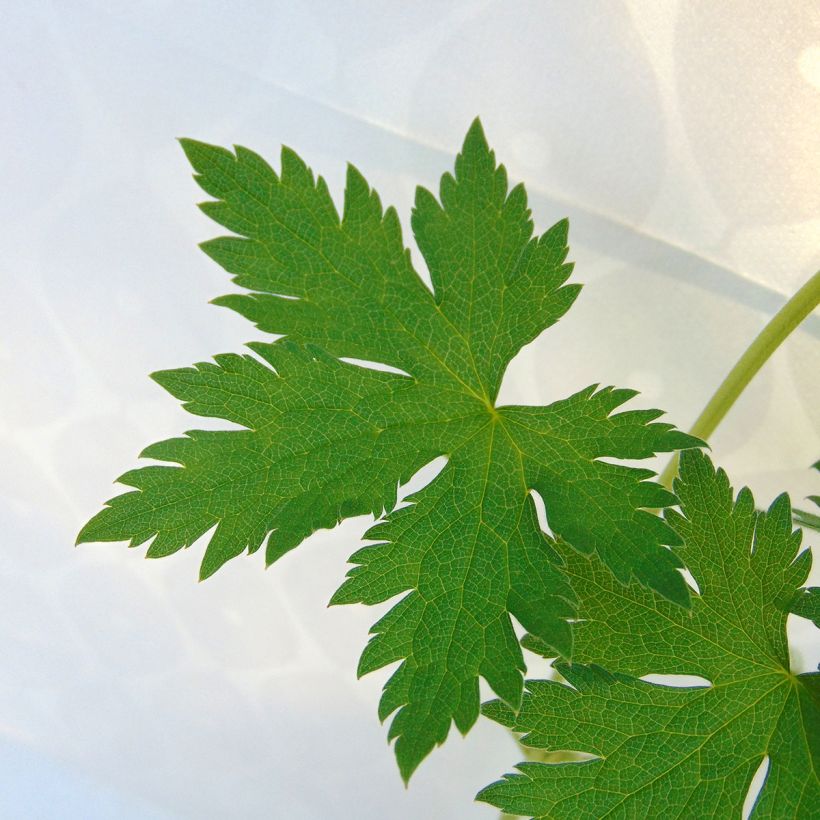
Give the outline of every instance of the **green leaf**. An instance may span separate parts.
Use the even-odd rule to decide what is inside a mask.
[[[820,515],[808,511],[797,509],[793,509],[793,515],[794,523],[798,526],[814,530],[820,532]],[[807,498],[820,506],[820,496],[810,496]]]
[[[794,509],[793,516],[795,524],[804,528],[809,528],[820,532],[820,515],[815,513],[798,509]],[[808,496],[808,500],[812,501],[816,506],[820,507],[820,496],[814,495]],[[820,461],[812,465],[813,469],[820,471]]]
[[[399,660],[401,664],[385,688],[380,715],[396,714],[390,729],[404,778],[448,732],[451,720],[465,732],[479,715],[478,680],[481,675],[508,704],[520,703],[524,664],[510,616],[568,658],[575,598],[548,539],[539,529],[531,491],[544,498],[550,527],[580,550],[598,554],[623,582],[633,577],[684,607],[690,601],[676,555],[664,546],[679,542],[671,528],[646,509],[667,506],[675,497],[650,480],[654,473],[603,460],[642,458],[701,443],[656,420],[660,411],[615,411],[635,394],[631,391],[591,387],[547,407],[494,407],[509,359],[568,310],[580,290],[568,280],[566,220],[535,237],[523,186],[508,190],[506,171],[496,164],[477,120],[470,129],[452,175],[442,177],[439,197],[419,188],[411,223],[436,291],[431,293],[414,270],[394,209],[385,209],[357,170],[349,167],[341,219],[324,184],[290,149],[283,149],[279,174],[256,154],[238,146],[234,152],[190,140],[181,141],[201,186],[213,199],[200,207],[235,235],[207,241],[202,248],[250,292],[216,300],[287,340],[250,346],[255,356],[219,355],[214,362],[154,376],[193,413],[230,420],[244,429],[221,432],[194,431],[148,448],[143,455],[166,463],[129,472],[119,480],[134,490],[114,499],[80,532],[79,541],[126,540],[135,546],[153,538],[148,555],[170,555],[213,529],[200,572],[205,578],[231,558],[266,544],[267,563],[273,562],[312,532],[359,513],[388,514],[366,537],[379,542],[354,554],[354,567],[333,601],[375,603],[405,595],[379,623],[359,665],[361,674]],[[447,456],[447,468],[403,508],[396,511],[397,485],[438,456]],[[400,372],[382,372],[341,360],[385,363]]]
[[[809,587],[797,591],[791,601],[788,608],[790,612],[799,616],[813,621],[816,627],[820,628],[820,587]]]
[[[798,590],[789,606],[789,611],[797,615],[813,621],[816,626],[820,629],[820,588],[814,587]],[[820,532],[820,516],[806,511],[793,509],[793,521],[798,526],[815,530]],[[807,497],[820,508],[820,496],[812,496]],[[820,470],[820,460],[811,466],[816,470]]]
[[[209,576],[225,562],[247,550],[254,552],[268,534],[267,559],[270,564],[318,528],[334,526],[341,517],[369,513],[379,514],[396,503],[397,481],[405,481],[446,447],[460,442],[479,426],[472,403],[458,394],[427,388],[406,377],[345,364],[316,349],[300,347],[288,339],[271,344],[249,345],[258,358],[228,354],[217,356],[214,364],[202,363],[193,368],[156,373],[153,377],[195,414],[225,419],[247,428],[238,432],[191,431],[184,437],[152,444],[141,455],[182,467],[152,466],[126,473],[117,480],[137,490],[117,497],[80,532],[79,541],[129,540],[133,547],[153,538],[147,556],[156,558],[178,551],[215,527],[202,563],[201,578]],[[407,447],[407,436],[417,436],[419,447]]]
[[[819,674],[796,675],[790,671],[786,624],[789,603],[808,573],[812,559],[808,550],[799,554],[800,532],[792,533],[789,499],[781,495],[766,513],[756,511],[751,493],[743,488],[734,503],[727,476],[698,451],[682,455],[679,479],[674,483],[683,515],[667,510],[667,517],[683,539],[686,559],[700,590],[688,612],[635,585],[621,586],[596,556],[584,557],[560,545],[566,572],[580,600],[573,665],[558,663],[557,668],[571,686],[552,681],[529,681],[520,713],[497,701],[484,706],[487,715],[524,735],[524,744],[546,750],[570,750],[585,753],[591,759],[547,765],[528,763],[480,793],[479,798],[513,814],[542,818],[657,817],[739,817],[754,773],[768,755],[768,774],[752,816],[779,818],[815,817],[820,801],[820,708]],[[696,675],[710,681],[708,686],[673,687],[637,679],[651,674]]]

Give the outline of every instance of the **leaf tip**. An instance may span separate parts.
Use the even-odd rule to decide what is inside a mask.
[[[463,153],[468,153],[471,151],[479,151],[485,153],[489,152],[489,146],[483,125],[479,116],[476,116],[470,125],[464,140],[463,149]]]
[[[569,231],[570,223],[568,217],[564,217],[551,226],[540,238],[540,240],[552,243],[557,246],[564,248],[568,248]]]
[[[205,146],[205,144],[193,139],[186,137],[178,137],[177,141],[192,166],[196,167],[196,162],[201,155],[202,150]]]
[[[326,606],[328,608],[350,603],[346,598],[343,592],[346,582],[345,582],[333,593]]]
[[[170,377],[172,371],[166,370],[157,370],[148,374],[148,378],[169,392],[171,392],[168,386]]]
[[[409,788],[409,782],[422,760],[417,760],[406,755],[402,755],[399,749],[396,747],[396,757],[400,775],[405,788]]]
[[[198,575],[198,583],[201,583],[215,574],[228,559],[223,556],[215,556],[211,548],[213,541],[208,546],[201,562]]]
[[[101,539],[97,530],[98,521],[108,507],[106,507],[94,516],[82,526],[75,539],[74,546],[78,547],[83,544],[90,543],[99,542]]]

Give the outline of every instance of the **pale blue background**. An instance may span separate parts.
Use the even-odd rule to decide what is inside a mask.
[[[316,536],[265,574],[260,555],[234,561],[206,584],[195,583],[200,546],[171,559],[148,563],[119,545],[71,547],[78,528],[115,491],[110,481],[134,464],[142,446],[204,422],[187,416],[146,375],[152,370],[189,364],[259,337],[247,322],[206,302],[232,288],[226,276],[194,247],[217,230],[193,206],[201,198],[174,138],[185,135],[226,144],[245,143],[275,160],[281,142],[296,147],[339,196],[345,161],[352,160],[407,221],[416,182],[434,187],[476,113],[514,180],[525,179],[540,229],[569,214],[577,279],[588,284],[572,314],[515,360],[503,389],[503,399],[540,404],[596,381],[639,388],[641,404],[664,407],[685,428],[741,351],[785,298],[820,265],[820,21],[813,2],[704,2],[333,2],[272,3],[0,1],[0,179],[0,464],[0,816],[4,818],[391,818],[493,818],[494,810],[469,802],[476,791],[515,763],[519,753],[501,728],[482,721],[464,742],[455,733],[403,789],[375,710],[384,674],[355,681],[355,666],[375,610],[325,607],[368,520],[358,519]],[[820,319],[816,315],[769,363],[713,439],[714,457],[767,503],[783,488],[798,499],[820,488],[808,465],[820,456]],[[819,660],[809,632],[792,625],[800,669]]]

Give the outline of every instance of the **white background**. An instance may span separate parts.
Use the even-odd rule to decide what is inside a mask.
[[[193,206],[201,197],[174,137],[245,144],[276,160],[281,142],[296,148],[340,196],[345,160],[352,160],[407,220],[416,183],[435,186],[476,113],[514,180],[526,180],[539,229],[569,214],[577,280],[587,285],[571,314],[520,355],[508,373],[501,399],[544,404],[595,381],[636,387],[641,405],[664,407],[678,426],[687,427],[738,355],[789,294],[820,267],[820,14],[811,0],[787,2],[423,2],[329,0],[299,3],[2,1],[0,35],[0,179],[0,465],[0,816],[12,818],[492,818],[495,810],[470,802],[474,792],[514,764],[519,755],[504,730],[482,721],[464,742],[456,734],[424,763],[405,792],[375,713],[383,675],[355,681],[356,660],[377,613],[363,607],[325,608],[368,521],[360,518],[314,537],[266,573],[261,555],[233,561],[205,584],[195,583],[201,547],[155,563],[120,545],[72,547],[78,528],[116,491],[110,481],[133,465],[142,446],[197,425],[146,374],[236,349],[260,335],[244,319],[206,303],[233,285],[195,246],[218,231]],[[807,467],[820,456],[820,318],[816,313],[760,373],[713,439],[713,456],[767,505],[781,489],[802,500],[820,481]],[[807,630],[797,634],[799,668],[817,663]]]

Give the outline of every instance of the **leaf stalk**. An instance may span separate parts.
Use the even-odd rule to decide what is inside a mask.
[[[792,296],[766,325],[739,359],[712,396],[692,426],[690,434],[704,440],[709,438],[762,366],[782,343],[820,303],[820,271],[818,271]],[[661,475],[659,482],[669,489],[678,471],[678,456],[676,453]]]

